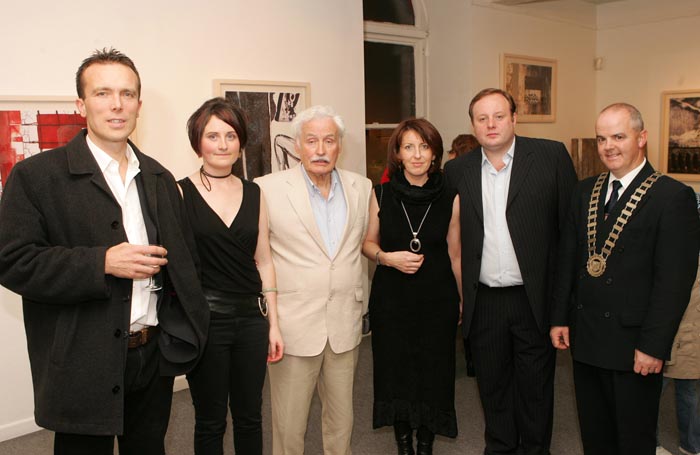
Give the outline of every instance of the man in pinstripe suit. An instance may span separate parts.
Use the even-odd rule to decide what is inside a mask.
[[[447,181],[460,193],[463,299],[463,336],[469,338],[486,424],[484,454],[548,454],[551,439],[555,356],[548,336],[551,293],[560,230],[576,179],[572,162],[563,144],[553,141],[515,136],[516,106],[512,97],[500,89],[484,89],[475,96],[468,107],[474,131],[481,147],[446,164]]]

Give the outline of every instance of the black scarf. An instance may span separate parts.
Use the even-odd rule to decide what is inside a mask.
[[[422,186],[411,185],[407,180],[404,174],[403,170],[399,170],[393,174],[389,183],[394,194],[402,201],[414,204],[427,204],[432,202],[438,198],[444,191],[444,180],[442,172],[439,171],[429,174],[428,181]]]

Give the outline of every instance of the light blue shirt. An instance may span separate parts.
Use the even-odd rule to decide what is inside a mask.
[[[482,149],[482,165],[481,169],[482,187],[482,198],[484,222],[484,237],[481,267],[479,281],[491,287],[502,287],[522,285],[523,281],[506,220],[506,209],[515,145],[515,139],[510,148],[503,157],[504,167],[497,171],[488,159]]]
[[[336,252],[344,230],[347,218],[347,205],[338,172],[334,169],[331,174],[331,186],[329,192],[328,199],[324,198],[320,190],[311,180],[303,167],[304,166],[300,166],[306,182],[313,213],[327,251],[330,257],[334,256]]]

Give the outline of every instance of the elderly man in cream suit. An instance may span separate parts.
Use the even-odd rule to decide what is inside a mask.
[[[286,346],[285,358],[269,367],[272,402],[273,455],[302,455],[310,403],[316,386],[322,403],[323,446],[325,455],[349,455],[353,420],[353,384],[361,333],[361,318],[365,309],[362,281],[361,247],[366,231],[371,182],[366,177],[336,168],[335,164],[341,151],[344,128],[342,119],[330,107],[314,106],[300,113],[294,121],[296,151],[301,158],[301,166],[256,179],[265,196],[269,215],[270,240],[277,277],[279,323]]]

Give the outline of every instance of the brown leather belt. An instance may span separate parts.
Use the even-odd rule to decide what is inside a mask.
[[[146,344],[156,337],[159,331],[159,326],[147,326],[138,331],[130,332],[129,331],[128,346],[129,349],[137,348]]]

